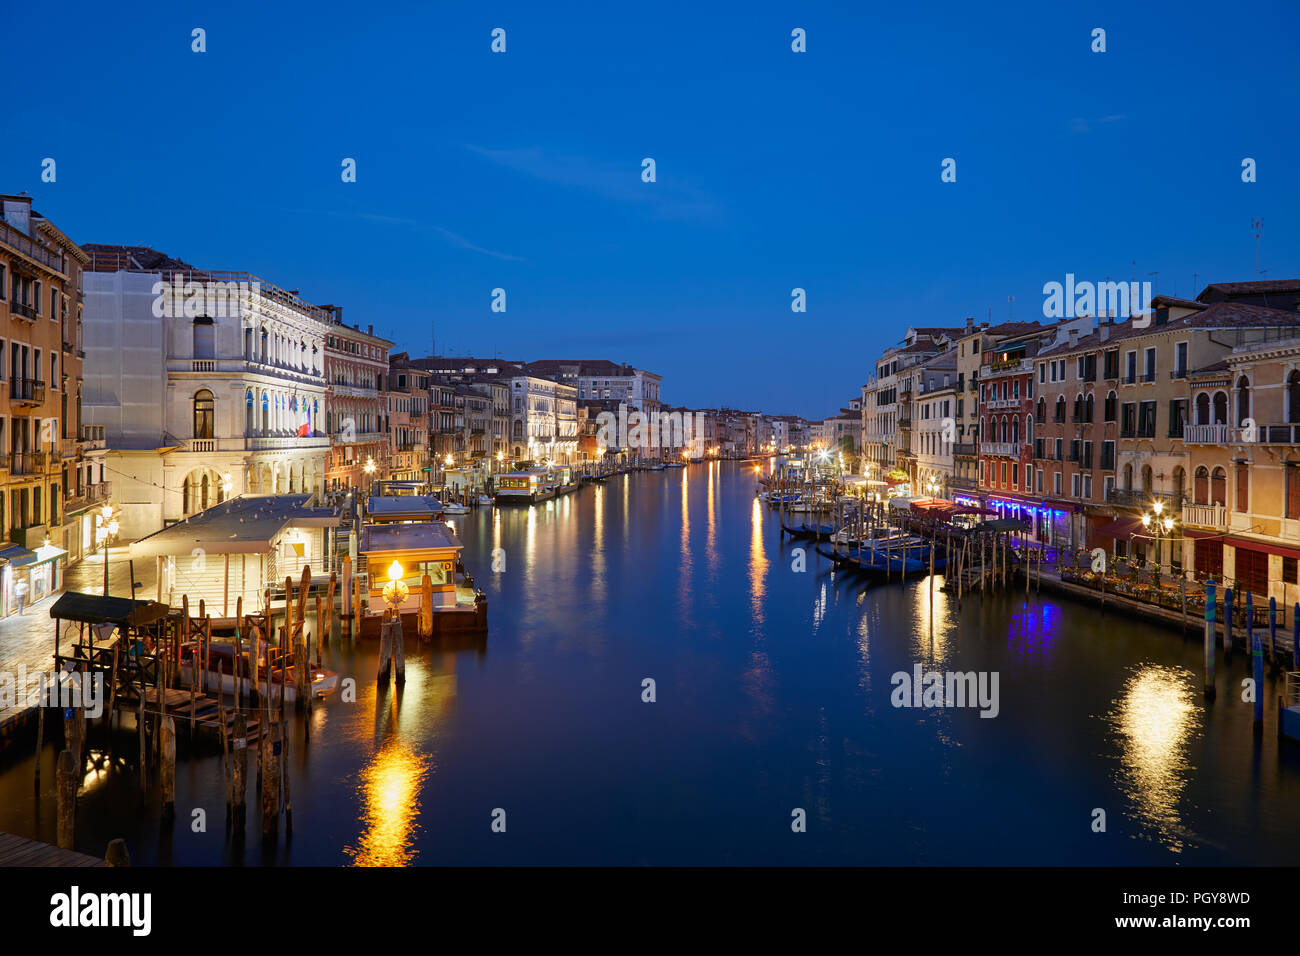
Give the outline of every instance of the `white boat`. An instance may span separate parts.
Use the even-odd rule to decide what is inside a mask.
[[[456,503],[449,503],[444,505],[442,510],[444,514],[459,515],[468,514],[470,510],[468,506]]]
[[[480,506],[492,505],[493,499],[489,496],[485,494],[481,494],[478,498],[477,501]]]

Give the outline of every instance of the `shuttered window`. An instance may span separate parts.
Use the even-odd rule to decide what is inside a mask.
[[[1268,594],[1268,553],[1237,547],[1236,552],[1236,563],[1235,576],[1243,589],[1262,596]]]

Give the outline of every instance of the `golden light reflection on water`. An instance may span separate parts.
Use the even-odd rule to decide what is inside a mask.
[[[768,564],[763,546],[762,505],[760,499],[754,498],[751,511],[751,537],[749,569],[750,573],[750,587],[751,603],[756,624],[760,624],[764,621],[763,606],[763,599],[765,592],[765,575]]]
[[[1155,831],[1157,839],[1176,852],[1182,851],[1186,837],[1178,807],[1191,770],[1187,755],[1189,740],[1200,731],[1202,715],[1196,704],[1193,673],[1183,668],[1147,665],[1130,677],[1107,719],[1121,744],[1119,783],[1121,789],[1129,799],[1139,820]]]
[[[593,542],[591,552],[591,574],[590,583],[592,598],[597,604],[603,604],[607,597],[604,522],[604,514],[606,503],[606,491],[602,484],[596,483],[594,487],[593,503]]]
[[[398,739],[390,739],[361,772],[361,789],[364,805],[361,821],[364,828],[357,846],[347,848],[355,866],[403,866],[411,863],[415,855],[413,845],[420,805],[419,800],[421,786],[429,768],[429,759],[418,755]]]
[[[692,607],[694,590],[692,583],[694,564],[690,538],[691,530],[689,507],[689,468],[683,468],[681,472],[680,542],[679,577],[679,596],[678,600],[679,610],[689,623],[690,612]]]
[[[715,486],[715,478],[718,462],[710,461],[707,465],[707,538],[706,551],[710,571],[715,572],[717,568],[719,557],[716,545]]]
[[[938,665],[942,664],[948,656],[950,637],[956,625],[947,593],[942,590],[943,577],[935,574],[933,582],[928,578],[921,578],[911,592],[913,606],[912,619],[912,642],[917,658]]]

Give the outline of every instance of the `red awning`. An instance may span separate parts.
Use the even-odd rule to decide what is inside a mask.
[[[1125,539],[1143,528],[1141,520],[1135,517],[1128,516],[1117,518],[1097,530],[1096,534],[1121,539]]]

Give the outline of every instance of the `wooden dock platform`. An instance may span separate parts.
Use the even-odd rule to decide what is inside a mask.
[[[186,689],[168,688],[164,696],[167,716],[175,720],[178,728],[188,725],[192,712],[196,727],[220,733],[219,699],[202,694],[192,694]],[[145,692],[146,711],[151,715],[159,714],[159,696],[156,688],[147,688]],[[119,697],[115,703],[117,709],[130,713],[136,713],[139,701]],[[255,737],[260,724],[257,716],[247,715],[246,720],[246,733],[250,738]],[[235,715],[234,708],[228,705],[225,709],[226,734],[233,734]]]
[[[55,846],[6,833],[0,832],[0,867],[101,867],[106,865],[103,860],[73,851],[65,850]]]

